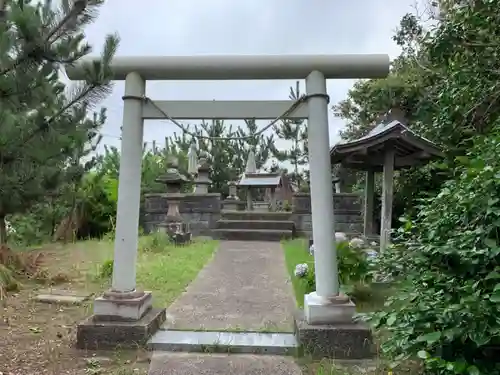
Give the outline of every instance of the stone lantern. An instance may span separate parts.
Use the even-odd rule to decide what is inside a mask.
[[[237,187],[237,182],[233,181],[229,181],[231,182],[228,182],[229,192],[228,197],[225,199],[230,200],[239,200],[239,198],[237,194],[237,190],[238,186]]]
[[[183,186],[188,180],[178,172],[178,162],[176,158],[170,157],[167,162],[167,172],[154,181],[166,184],[166,195],[168,206],[166,218],[162,226],[165,232],[175,244],[183,244],[191,240],[191,233],[189,229],[189,223],[185,223],[180,215],[179,208],[180,202],[184,194],[180,193]]]
[[[224,202],[224,209],[226,210],[233,211],[237,211],[239,206],[239,198],[237,194],[238,185],[237,182],[233,181],[229,181],[228,183],[229,193]]]
[[[194,194],[208,194],[208,188],[211,182],[209,175],[210,171],[210,166],[206,158],[202,157],[198,166],[197,176],[195,180],[195,187]]]

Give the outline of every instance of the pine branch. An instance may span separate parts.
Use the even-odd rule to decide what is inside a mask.
[[[47,34],[40,43],[35,40],[28,42],[24,52],[19,55],[14,61],[14,62],[7,67],[0,69],[0,77],[12,71],[24,63],[35,62],[39,62],[48,57],[47,53],[50,49],[50,47],[58,38],[54,38],[68,23],[75,22],[79,15],[83,14],[87,6],[87,0],[75,0],[71,9],[65,15]],[[5,2],[4,4],[3,3],[5,9]]]

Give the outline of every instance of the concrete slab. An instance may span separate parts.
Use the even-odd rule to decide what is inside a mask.
[[[148,375],[301,375],[302,373],[299,367],[291,357],[246,355],[236,354],[208,354],[174,353],[163,353],[159,352],[154,354],[152,358]]]
[[[213,259],[199,274],[186,290],[167,310],[167,321],[164,328],[184,330],[242,331],[293,332],[293,316],[295,304],[292,287],[285,265],[284,254],[279,243],[262,242],[222,241]]]
[[[154,350],[171,351],[223,353],[234,353],[288,355],[293,355],[297,353],[298,348],[298,344],[294,334],[290,333],[270,333],[248,332],[219,332],[185,331],[159,330],[151,339],[148,343],[148,348]]]
[[[76,291],[67,289],[53,288],[49,288],[45,289],[40,289],[38,292],[41,294],[47,295],[48,294],[52,295],[69,296],[91,297],[93,294],[85,291]]]
[[[68,305],[77,305],[82,303],[88,300],[93,294],[88,294],[86,295],[82,293],[78,294],[70,291],[57,291],[59,292],[46,293],[40,294],[34,297],[35,301],[44,303],[48,303]]]

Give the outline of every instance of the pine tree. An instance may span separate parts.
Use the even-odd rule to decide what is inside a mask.
[[[293,171],[290,175],[291,180],[300,188],[306,180],[299,168],[308,163],[307,132],[307,125],[304,120],[293,120],[287,119],[274,126],[274,129],[278,138],[290,142],[292,146],[287,150],[275,150],[274,155],[279,161],[288,161],[292,165]],[[298,100],[300,97],[300,91],[299,82],[297,82],[295,89],[291,86],[289,97],[292,100]]]
[[[0,4],[0,243],[6,242],[5,217],[10,214],[23,212],[46,195],[59,190],[60,186],[70,178],[69,170],[76,151],[81,150],[95,137],[105,120],[105,111],[88,118],[88,112],[110,92],[112,87],[110,64],[118,45],[118,37],[110,34],[106,37],[100,61],[86,67],[86,77],[84,81],[68,87],[59,78],[64,65],[72,64],[91,52],[91,48],[85,41],[82,29],[94,20],[104,0],[63,0],[56,10],[51,1],[3,0]]]
[[[235,130],[232,125],[224,123],[222,120],[214,120],[210,122],[204,122],[191,128],[187,127],[188,131],[192,132],[196,137],[183,133],[179,136],[174,133],[173,144],[186,155],[192,142],[197,143],[199,152],[207,155],[211,166],[211,173],[210,177],[213,182],[208,191],[220,193],[224,195],[228,194],[228,182],[238,179],[244,171],[248,154],[250,150],[254,150],[256,157],[256,164],[258,169],[263,167],[271,156],[274,145],[274,134],[269,135],[257,134],[258,130],[255,120],[250,119],[245,121],[245,127],[237,127]],[[219,137],[228,138],[233,139],[216,139]]]

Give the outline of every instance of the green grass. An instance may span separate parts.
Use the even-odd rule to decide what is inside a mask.
[[[298,307],[303,308],[304,296],[307,292],[307,287],[305,283],[294,275],[294,271],[297,264],[313,262],[314,258],[309,253],[307,249],[308,241],[305,239],[296,239],[282,242],[282,246],[285,253],[286,266],[291,279],[296,301]]]
[[[304,301],[304,295],[309,293],[305,278],[302,279],[295,277],[294,272],[296,265],[302,263],[309,263],[314,262],[314,257],[309,254],[307,247],[308,243],[307,239],[293,239],[295,240],[283,241],[282,244],[285,254],[285,259],[288,272],[291,278],[297,305],[302,309]],[[382,308],[384,302],[391,290],[380,288],[374,288],[370,285],[365,284],[354,284],[352,288],[348,288],[351,290],[348,294],[355,299],[356,307],[358,312],[367,312]]]
[[[218,245],[218,241],[195,239],[191,244],[182,246],[176,246],[170,243],[160,233],[147,236],[142,236],[139,240],[139,248],[137,264],[137,273],[136,280],[138,288],[143,290],[152,291],[154,304],[160,307],[165,307],[172,303],[185,289],[212,257]],[[113,247],[111,242],[111,246],[106,246],[106,251],[109,252],[108,259],[112,259],[112,253]]]

